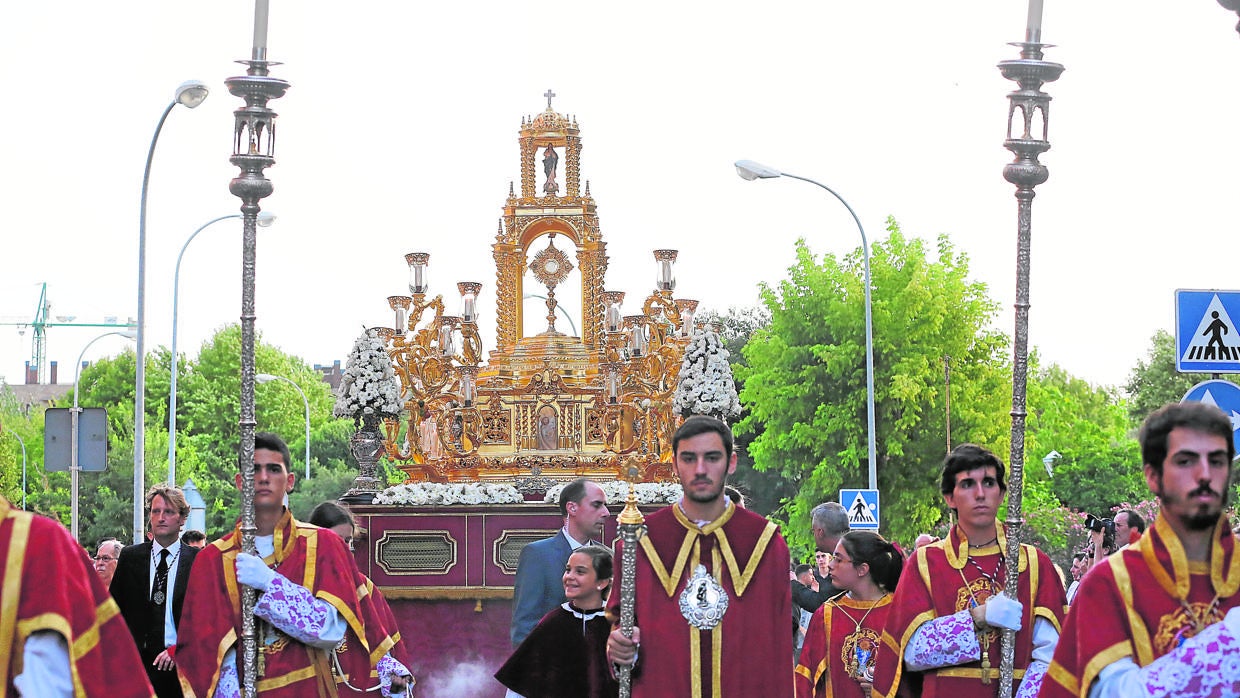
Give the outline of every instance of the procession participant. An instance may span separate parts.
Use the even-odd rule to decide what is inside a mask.
[[[546,613],[558,607],[565,599],[562,578],[564,565],[573,551],[581,546],[603,540],[605,522],[609,515],[605,494],[598,484],[582,477],[565,485],[561,490],[558,502],[563,525],[556,533],[547,538],[527,544],[521,549],[514,584],[510,637],[514,648],[520,644]]]
[[[377,612],[385,627],[387,633],[396,643],[377,663],[374,672],[385,692],[397,695],[405,695],[416,682],[407,667],[408,655],[406,644],[402,640],[394,614],[382,593],[367,576],[363,575],[366,581],[366,591],[372,598]],[[357,533],[357,523],[351,511],[337,501],[328,500],[320,503],[311,512],[308,523],[329,530],[342,538],[351,551],[354,547],[354,540]]]
[[[585,545],[573,552],[563,568],[562,583],[567,601],[547,614],[494,675],[509,690],[506,698],[616,698],[620,686],[611,675],[605,656],[607,638],[611,628],[602,609],[613,579],[613,558],[610,550],[600,545]]]
[[[1222,512],[1231,489],[1231,464],[1235,453],[1231,420],[1215,407],[1198,402],[1168,404],[1147,417],[1139,433],[1146,483],[1160,501],[1160,512],[1151,528],[1136,542],[1098,564],[1082,580],[1041,695],[1104,698],[1139,695],[1189,698],[1240,694],[1240,562],[1235,539]]]
[[[5,561],[0,577],[0,670],[5,672],[0,694],[63,698],[153,698],[153,693],[137,650],[116,605],[90,564],[88,556],[62,525],[50,519],[13,508],[9,501],[0,495],[0,559]]]
[[[883,635],[876,667],[875,694],[891,698],[901,689],[930,698],[945,696],[964,698],[995,696],[1000,669],[1000,631],[1006,628],[1015,631],[1013,695],[1023,698],[1036,695],[1058,638],[1066,603],[1064,588],[1050,558],[1031,545],[1020,544],[1016,600],[1002,594],[1009,572],[1006,559],[1007,540],[996,516],[1006,490],[1003,462],[990,451],[970,443],[955,448],[944,460],[940,488],[946,504],[956,513],[957,521],[945,539],[919,548],[904,568]]]
[[[312,695],[336,697],[336,678],[333,673],[333,650],[340,670],[362,689],[376,685],[370,669],[394,644],[365,589],[365,581],[343,539],[329,531],[296,521],[282,503],[286,494],[292,491],[296,476],[289,468],[291,460],[286,443],[275,434],[257,433],[254,438],[254,508],[256,556],[241,552],[240,521],[232,533],[202,549],[194,563],[181,623],[194,631],[180,635],[175,655],[185,696],[201,698],[239,696],[245,668],[237,659],[241,633],[241,584],[261,592],[253,610],[259,646],[257,688],[263,698],[295,698]],[[242,474],[236,474],[236,485],[241,489]]]
[[[841,538],[828,564],[831,583],[842,591],[813,613],[796,672],[796,698],[823,698],[870,697],[877,650],[903,564],[903,557],[893,545],[872,531],[851,531]]]
[[[638,548],[634,599],[635,625],[631,639],[616,627],[608,638],[608,655],[615,664],[635,665],[632,687],[633,698],[701,698],[709,695],[717,698],[788,697],[794,692],[787,662],[792,652],[792,636],[788,631],[791,603],[788,580],[789,552],[777,526],[754,512],[734,506],[723,493],[728,477],[737,468],[731,431],[724,422],[697,414],[688,418],[672,437],[674,464],[683,489],[682,500],[645,518],[647,530]],[[610,596],[607,612],[614,623],[619,617],[621,593]]]

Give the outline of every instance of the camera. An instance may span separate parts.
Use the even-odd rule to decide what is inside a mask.
[[[1113,519],[1108,518],[1104,519],[1100,519],[1091,514],[1086,514],[1085,526],[1088,530],[1096,532],[1104,532],[1114,537],[1115,529],[1115,525]]]

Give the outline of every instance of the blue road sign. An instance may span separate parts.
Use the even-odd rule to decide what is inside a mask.
[[[1232,318],[1240,319],[1240,291],[1198,290],[1178,289],[1176,293],[1176,371],[1186,372],[1240,373],[1240,332]]]
[[[840,489],[840,503],[847,511],[850,528],[855,530],[860,529],[877,530],[880,524],[879,491],[868,489]]]
[[[1237,431],[1240,431],[1240,386],[1225,380],[1207,380],[1196,385],[1186,393],[1180,402],[1193,401],[1198,401],[1217,406],[1231,421],[1233,433],[1233,443],[1237,442]]]

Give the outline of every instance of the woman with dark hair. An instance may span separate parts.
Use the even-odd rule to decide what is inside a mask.
[[[796,698],[806,698],[870,696],[878,647],[895,588],[903,568],[903,557],[893,544],[871,531],[850,531],[841,538],[827,564],[831,583],[843,592],[829,600],[815,612],[810,623],[795,674]]]
[[[366,579],[370,598],[390,637],[395,640],[395,644],[379,661],[375,669],[379,677],[383,696],[407,696],[416,682],[407,667],[408,658],[406,648],[398,630],[394,614],[379,590],[367,576]],[[356,530],[356,522],[351,512],[338,502],[329,500],[318,504],[310,513],[309,523],[332,531],[345,540],[352,551]],[[365,695],[362,691],[352,687],[347,676],[339,689],[341,695]]]
[[[566,564],[563,579],[566,602],[546,615],[494,676],[509,689],[507,696],[523,698],[615,698],[620,687],[611,674],[606,657],[606,643],[612,626],[604,614],[604,601],[610,589],[613,575],[612,551],[602,545],[587,545],[575,549]]]

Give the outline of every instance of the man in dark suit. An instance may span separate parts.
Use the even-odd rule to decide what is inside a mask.
[[[604,524],[609,514],[606,504],[606,496],[597,484],[585,479],[577,479],[564,486],[559,496],[559,507],[564,520],[564,527],[551,537],[525,545],[520,554],[514,588],[513,612],[510,630],[510,638],[514,647],[525,639],[545,614],[565,601],[563,578],[565,566],[573,550],[585,544],[602,541]]]
[[[187,518],[190,508],[181,490],[167,485],[156,485],[147,492],[146,501],[151,540],[123,548],[109,589],[137,646],[150,681],[158,698],[182,698],[182,693],[174,660],[169,651],[176,643],[178,626],[191,567],[198,550],[180,542],[180,531]]]
[[[825,502],[815,507],[811,512],[811,520],[812,532],[815,542],[816,553],[833,554],[840,538],[849,530],[847,510],[837,502]],[[812,613],[828,599],[840,593],[817,567],[812,571],[818,583],[818,591],[794,581],[792,595],[794,604]]]

